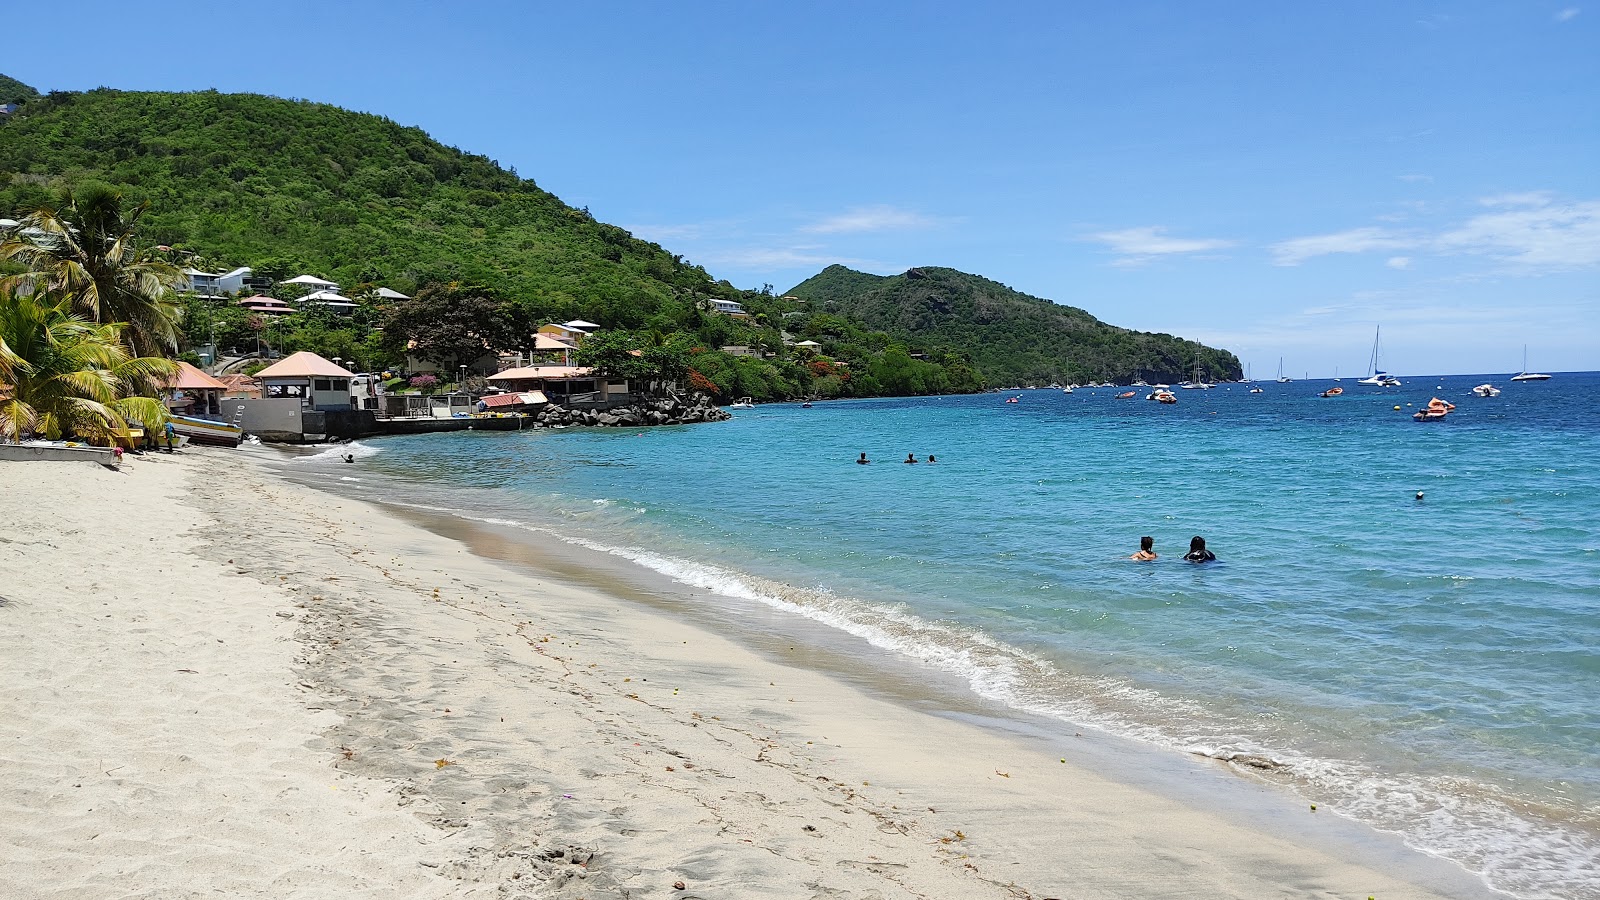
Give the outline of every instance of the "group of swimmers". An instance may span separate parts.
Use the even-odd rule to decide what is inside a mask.
[[[1191,539],[1189,552],[1182,557],[1186,561],[1197,563],[1204,563],[1216,560],[1215,555],[1207,548],[1203,537],[1196,535]],[[1153,536],[1143,536],[1140,540],[1140,549],[1128,558],[1140,561],[1148,561],[1157,559],[1158,555],[1153,549]]]
[[[871,460],[868,460],[866,452],[861,452],[855,463],[862,465],[870,464]],[[920,462],[913,453],[908,453],[907,457],[903,462],[907,464],[916,464]],[[936,456],[930,453],[926,460],[927,464],[936,464]]]

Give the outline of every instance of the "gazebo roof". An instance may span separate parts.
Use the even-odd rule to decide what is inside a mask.
[[[326,377],[354,378],[355,374],[316,354],[308,351],[299,351],[285,358],[271,366],[256,373],[256,379],[285,378]]]
[[[163,385],[167,388],[181,390],[197,390],[204,389],[227,390],[229,386],[187,362],[179,361],[179,373]]]

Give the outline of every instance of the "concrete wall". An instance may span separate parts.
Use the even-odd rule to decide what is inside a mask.
[[[302,404],[300,398],[248,399],[227,398],[222,401],[224,421],[233,421],[236,410],[243,408],[243,414],[240,423],[245,433],[255,435],[263,440],[276,441],[298,441],[302,439]]]

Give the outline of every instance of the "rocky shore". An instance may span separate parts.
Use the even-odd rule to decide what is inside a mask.
[[[705,395],[697,394],[687,398],[670,397],[644,401],[607,410],[583,410],[567,408],[556,404],[548,405],[533,415],[538,424],[546,426],[624,426],[673,425],[720,421],[732,418],[731,414],[717,407]]]

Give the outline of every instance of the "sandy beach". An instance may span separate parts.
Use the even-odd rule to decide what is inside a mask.
[[[905,697],[736,639],[696,621],[563,576],[559,566],[501,560],[383,509],[283,481],[246,452],[204,450],[131,459],[120,473],[83,463],[0,463],[0,492],[9,507],[0,539],[0,892],[14,898],[189,897],[930,898],[1375,897],[1379,899],[1492,896],[1475,878],[1208,762],[1173,761],[1171,777],[1204,780],[1189,793],[1106,775],[1102,760],[1121,751],[1102,737],[986,727],[979,716],[935,715]],[[1222,791],[1244,799],[1212,808],[1204,799]]]

